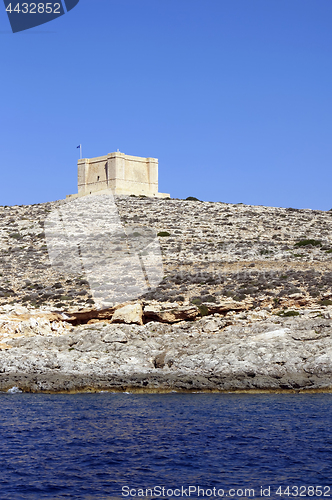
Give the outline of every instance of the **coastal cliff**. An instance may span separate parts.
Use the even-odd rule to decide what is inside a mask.
[[[164,278],[156,289],[126,304],[119,303],[105,310],[96,310],[88,282],[83,275],[62,274],[50,265],[44,233],[44,222],[49,212],[63,202],[17,207],[0,207],[1,222],[0,233],[0,391],[16,387],[24,391],[70,392],[93,390],[152,391],[308,391],[332,390],[332,279],[331,212],[237,205],[186,200],[164,200],[139,197],[117,197],[116,202],[123,225],[150,226],[158,233],[163,256]]]

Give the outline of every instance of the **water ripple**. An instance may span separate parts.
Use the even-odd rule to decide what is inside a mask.
[[[261,485],[275,489],[280,485],[329,485],[332,462],[331,447],[331,412],[332,394],[270,394],[258,395],[210,394],[113,394],[109,393],[68,395],[4,394],[0,395],[0,457],[1,463],[0,498],[8,500],[63,499],[103,500],[120,499],[122,485],[134,488],[149,488],[160,485],[170,488],[199,484],[202,488],[255,488],[258,494]],[[271,498],[281,498],[271,494]]]

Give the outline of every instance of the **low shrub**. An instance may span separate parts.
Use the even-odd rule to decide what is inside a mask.
[[[201,316],[204,317],[202,316],[207,316],[209,314],[209,310],[208,310],[207,306],[206,306],[202,304],[203,305],[199,305],[198,308],[200,311]]]
[[[294,244],[295,247],[301,247],[310,245],[315,246],[321,246],[322,244],[320,240],[309,239],[305,239],[299,241]]]
[[[215,296],[208,294],[210,295],[206,295],[202,296],[201,297],[202,302],[212,302],[216,303],[217,301],[216,297],[213,297]]]
[[[332,301],[328,299],[323,299],[325,300],[320,300],[319,303],[320,305],[325,306],[332,305]]]
[[[186,201],[201,201],[195,197],[190,196],[186,198]]]
[[[232,297],[234,301],[240,302],[245,299],[246,295],[245,297],[245,294],[238,294],[240,295],[235,295]]]
[[[157,236],[162,237],[166,237],[171,236],[169,235],[171,234],[166,231],[162,231],[158,233],[157,232]]]
[[[300,313],[297,311],[281,311],[277,313],[278,316],[283,317],[288,317],[299,316]]]

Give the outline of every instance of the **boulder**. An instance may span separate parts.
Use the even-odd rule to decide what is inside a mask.
[[[203,332],[206,333],[213,333],[221,331],[221,330],[229,324],[230,324],[227,320],[223,318],[209,317],[205,317],[200,320],[200,328],[201,326]]]
[[[167,323],[172,323],[179,322],[185,320],[195,320],[200,314],[199,310],[196,306],[192,305],[174,306],[174,303],[170,304],[152,304],[145,306],[144,311],[144,320],[150,320],[157,321]]]
[[[142,319],[143,313],[141,304],[137,303],[138,304],[129,304],[124,306],[120,308],[115,311],[112,317],[112,323],[126,323],[130,324],[132,323],[140,325],[144,324]]]
[[[121,343],[127,343],[128,340],[126,334],[122,330],[118,329],[114,330],[110,330],[110,332],[106,334],[102,340],[103,342],[108,343],[116,343],[114,342]]]
[[[97,309],[89,309],[82,311],[73,312],[67,311],[65,315],[67,319],[65,320],[75,325],[88,322],[93,319],[102,320],[109,320],[112,318],[113,314],[117,307],[116,306],[110,308],[95,310]]]
[[[226,300],[219,303],[209,302],[203,302],[200,306],[206,309],[206,314],[213,314],[217,313],[221,314],[225,314],[230,311],[241,311],[246,310],[250,307],[248,303],[244,302],[245,301],[239,302],[230,300],[228,301]]]

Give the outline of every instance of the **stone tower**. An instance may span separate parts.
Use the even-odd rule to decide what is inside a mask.
[[[78,197],[103,191],[110,189],[114,195],[143,195],[151,197],[169,198],[169,194],[158,192],[158,159],[154,158],[147,158],[132,156],[119,152],[115,152],[104,156],[87,159],[82,159],[78,160],[78,194],[66,196],[67,198]]]

